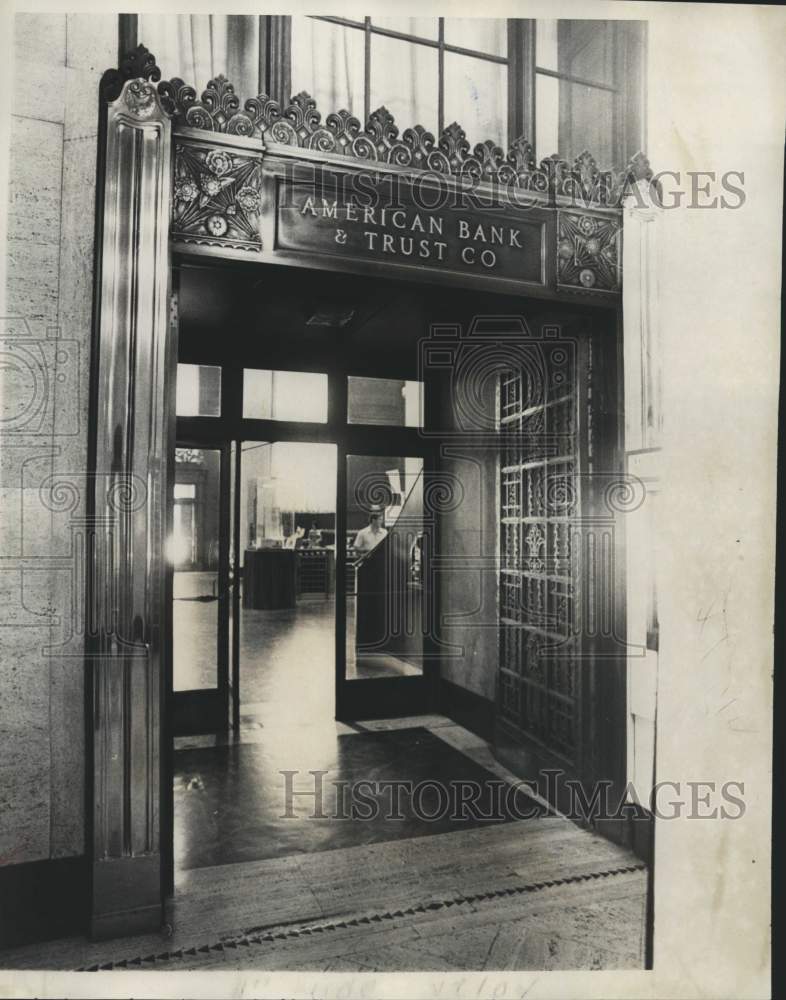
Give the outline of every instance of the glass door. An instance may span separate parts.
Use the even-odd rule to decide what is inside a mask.
[[[400,379],[228,366],[181,364],[178,369],[178,438],[172,501],[172,619],[173,733],[177,735],[259,727],[423,713],[434,710],[434,601],[429,579],[429,553],[433,551],[435,517],[427,505],[434,447],[423,430],[424,395],[422,383]]]
[[[357,449],[345,455],[343,471],[344,539],[341,574],[344,620],[337,681],[338,716],[345,719],[430,712],[429,699],[431,678],[433,607],[429,585],[429,553],[433,550],[434,522],[425,506],[427,470],[423,455],[402,455]]]
[[[224,731],[229,725],[229,617],[231,605],[231,582],[229,561],[230,457],[228,446],[205,446],[192,442],[178,442],[175,454],[175,472],[173,488],[173,527],[168,554],[172,575],[172,666],[174,735]]]

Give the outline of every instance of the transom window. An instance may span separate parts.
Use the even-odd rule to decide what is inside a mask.
[[[221,72],[232,81],[241,100],[264,92],[285,105],[294,93],[308,91],[323,116],[345,108],[364,124],[371,112],[384,105],[394,117],[399,130],[419,124],[436,134],[456,120],[472,146],[489,139],[504,148],[521,135],[534,144],[537,161],[556,153],[569,161],[588,149],[601,168],[621,168],[644,145],[642,80],[646,23],[640,21],[415,17],[368,17],[352,19],[329,16],[175,15],[121,15],[125,48],[142,41],[155,55],[165,77],[180,77],[200,90]]]
[[[509,48],[508,22],[503,19],[451,18],[367,17],[361,20],[317,16],[291,18],[291,77],[298,89],[305,89],[317,100],[317,107],[334,110],[345,108],[364,122],[372,111],[383,105],[391,112],[401,128],[419,123],[437,134],[449,123],[459,121],[472,144],[489,138],[503,146],[507,143]]]
[[[612,163],[619,122],[620,85],[623,25],[618,32],[620,22],[555,20],[549,19],[536,21],[535,67],[536,121],[535,145],[539,150],[552,149],[571,160],[588,149],[602,166]]]

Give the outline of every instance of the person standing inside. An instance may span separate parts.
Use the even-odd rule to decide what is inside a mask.
[[[380,506],[375,505],[370,508],[369,515],[369,525],[359,530],[355,538],[353,546],[355,552],[361,561],[367,557],[387,535],[388,531],[383,524],[383,511]]]

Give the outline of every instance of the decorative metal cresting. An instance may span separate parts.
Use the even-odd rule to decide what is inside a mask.
[[[365,126],[345,108],[327,115],[324,122],[313,98],[305,90],[294,96],[286,107],[264,94],[246,100],[243,106],[227,78],[221,75],[210,81],[199,99],[195,89],[177,78],[158,84],[162,105],[173,118],[173,125],[238,136],[377,163],[411,168],[508,187],[604,206],[618,207],[631,184],[643,179],[651,182],[653,174],[646,156],[639,152],[622,171],[600,170],[590,152],[585,151],[571,164],[554,153],[537,164],[533,145],[524,137],[517,138],[506,151],[489,139],[471,148],[464,129],[455,121],[436,136],[420,124],[400,131],[391,113],[383,106],[371,113]]]
[[[419,124],[401,131],[390,112],[383,106],[372,113],[364,125],[346,109],[330,113],[324,119],[310,94],[299,92],[286,107],[264,94],[242,101],[224,75],[211,80],[201,95],[181,79],[164,80],[153,56],[142,44],[122,60],[120,68],[106,73],[101,87],[106,101],[116,99],[125,81],[136,81],[128,95],[138,116],[153,110],[152,90],[158,110],[170,118],[173,130],[174,184],[172,195],[170,234],[173,241],[199,252],[238,257],[277,250],[267,218],[274,209],[265,197],[267,170],[263,163],[302,153],[302,158],[341,170],[366,164],[385,173],[398,172],[412,179],[429,177],[461,190],[481,190],[504,211],[532,207],[555,210],[547,227],[551,234],[544,252],[553,263],[548,266],[552,291],[617,294],[621,286],[620,266],[621,206],[626,194],[642,181],[658,191],[647,157],[639,152],[623,170],[599,169],[592,155],[585,151],[571,163],[555,154],[537,162],[532,143],[520,136],[505,150],[490,140],[471,146],[462,127],[454,121],[437,136]]]
[[[157,65],[155,57],[144,45],[140,45],[123,56],[117,69],[109,69],[102,76],[100,87],[100,95],[103,102],[110,103],[119,97],[126,82],[130,80],[144,80],[156,84],[161,78],[161,71]]]

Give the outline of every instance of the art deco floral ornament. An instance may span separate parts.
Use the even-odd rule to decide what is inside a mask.
[[[258,158],[230,152],[223,149],[206,149],[196,146],[179,145],[176,150],[173,214],[173,230],[188,232],[190,239],[207,243],[220,239],[224,244],[240,249],[257,249],[259,245],[259,231],[261,164]]]
[[[558,281],[565,285],[577,285],[589,289],[597,287],[608,290],[615,290],[619,285],[618,265],[619,261],[618,244],[620,225],[616,219],[582,215],[561,211],[559,215],[558,250]]]

